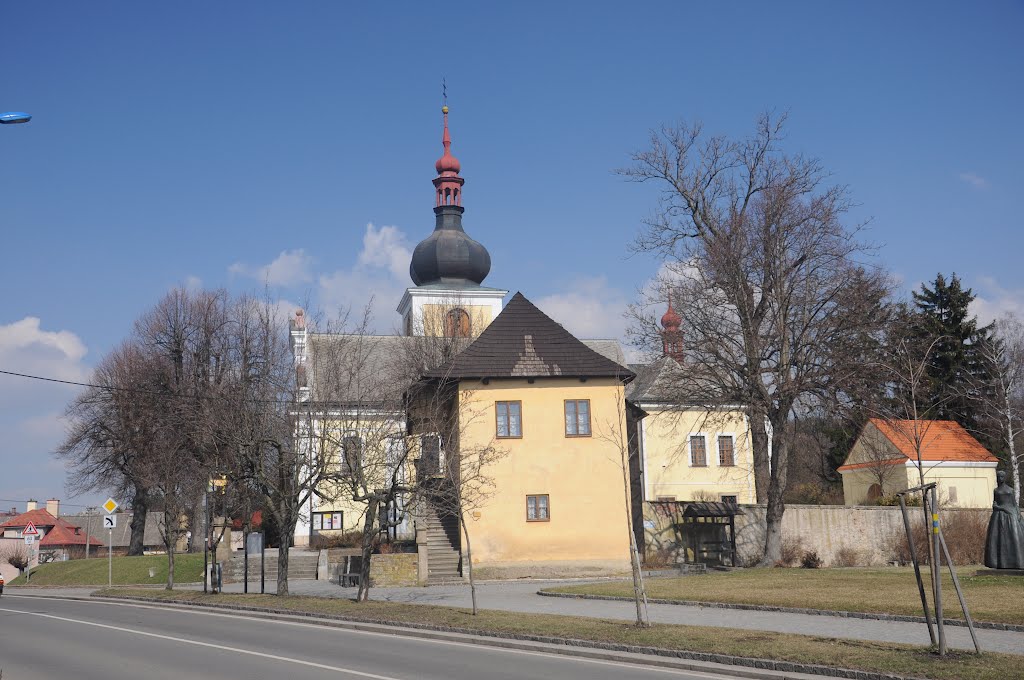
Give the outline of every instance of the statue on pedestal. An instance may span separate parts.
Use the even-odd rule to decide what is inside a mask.
[[[1001,470],[997,472],[997,486],[994,492],[993,510],[988,527],[984,560],[986,566],[992,569],[1011,569],[1020,570],[1024,569],[1024,520],[1015,500],[1012,488],[1006,484],[1006,472]]]

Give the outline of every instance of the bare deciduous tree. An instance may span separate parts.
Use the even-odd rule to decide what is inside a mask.
[[[649,149],[634,155],[635,165],[620,172],[632,181],[656,183],[661,190],[661,207],[635,241],[636,250],[658,255],[665,263],[660,299],[670,290],[684,323],[687,380],[678,386],[680,403],[735,403],[745,407],[751,424],[757,500],[768,504],[764,565],[777,563],[782,548],[781,529],[794,414],[812,410],[823,400],[835,397],[844,383],[856,381],[863,341],[877,332],[884,319],[882,309],[890,288],[887,276],[861,263],[868,250],[842,221],[852,204],[844,186],[826,186],[827,173],[816,159],[782,153],[778,146],[785,117],[760,117],[755,134],[743,141],[705,135],[700,124],[667,127],[652,135]]]
[[[1024,325],[1016,315],[1008,313],[995,322],[992,342],[986,343],[981,348],[982,360],[987,363],[992,382],[969,390],[969,397],[981,402],[981,413],[997,426],[1010,470],[1015,499],[1019,506],[1021,489],[1020,462],[1024,457],[1024,453],[1018,453],[1017,444],[1024,431]]]
[[[145,372],[139,369],[146,364],[144,348],[134,341],[127,341],[101,360],[92,377],[93,387],[88,387],[70,403],[66,411],[70,424],[68,433],[56,452],[71,465],[69,486],[79,492],[92,491],[108,492],[117,498],[130,500],[133,516],[128,555],[142,555],[144,527],[152,492],[146,473],[146,455],[156,438],[156,423],[152,417],[153,394]]]

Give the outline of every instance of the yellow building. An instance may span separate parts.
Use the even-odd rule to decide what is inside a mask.
[[[519,293],[472,344],[445,364],[425,373],[410,415],[415,434],[438,432],[447,451],[443,469],[421,470],[422,477],[434,472],[435,481],[420,479],[421,485],[437,487],[432,501],[438,519],[425,526],[439,526],[446,514],[457,528],[460,501],[469,543],[456,531],[438,529],[430,542],[447,536],[452,549],[467,559],[471,549],[473,565],[499,570],[531,565],[532,569],[590,573],[628,569],[630,516],[627,504],[628,451],[624,386],[634,376],[630,370],[586,345],[540,311]]]
[[[988,508],[992,502],[992,491],[996,485],[995,474],[998,460],[961,426],[953,421],[923,420],[894,420],[872,419],[863,427],[844,464],[839,468],[843,481],[845,505],[873,504],[877,499],[921,484],[922,475],[925,483],[936,482],[939,502],[950,506],[968,508]]]

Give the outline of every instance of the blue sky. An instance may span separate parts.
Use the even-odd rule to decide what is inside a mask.
[[[618,337],[624,330],[621,311],[656,270],[657,262],[625,252],[640,222],[655,207],[651,189],[626,183],[612,172],[644,145],[650,129],[682,118],[703,120],[708,131],[743,136],[766,108],[791,112],[786,149],[817,156],[859,203],[850,222],[871,219],[869,238],[880,245],[879,257],[910,289],[940,272],[957,272],[980,295],[976,310],[985,318],[1024,307],[1022,219],[1015,203],[1023,183],[1022,95],[1024,4],[1015,3],[575,3],[388,3],[376,8],[350,3],[54,3],[7,3],[0,12],[0,109],[32,112],[30,125],[0,127],[0,224],[6,260],[0,274],[0,368],[78,380],[129,331],[133,320],[173,285],[227,286],[238,291],[269,287],[286,307],[308,299],[328,311],[340,304],[362,305],[373,291],[379,330],[397,327],[394,307],[408,282],[408,253],[433,227],[432,165],[440,153],[440,80],[448,79],[453,150],[463,167],[467,231],[490,249],[493,265],[487,284],[521,291],[582,337]],[[64,434],[59,416],[72,390],[0,376],[0,509],[31,496],[85,504],[97,497],[68,498],[61,465],[49,454]]]

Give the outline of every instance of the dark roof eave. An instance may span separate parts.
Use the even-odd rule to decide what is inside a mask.
[[[621,380],[623,384],[627,384],[636,378],[635,374],[595,374],[581,375],[571,374],[549,375],[445,375],[432,375],[427,373],[420,379],[424,381],[444,383],[465,380],[506,380],[539,379],[573,379],[614,378]]]

